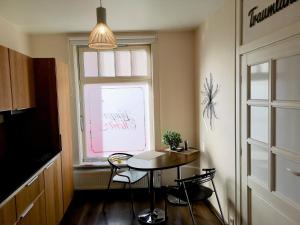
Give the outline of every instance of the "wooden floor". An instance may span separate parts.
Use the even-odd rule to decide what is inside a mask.
[[[132,217],[129,193],[126,191],[113,191],[109,193],[102,191],[81,191],[79,192],[75,192],[74,198],[61,223],[61,225],[139,225],[137,219]],[[187,225],[192,224],[189,212],[187,207],[178,207],[168,206],[168,225]],[[205,203],[198,203],[194,205],[194,214],[198,224],[205,225],[222,225],[217,218],[207,207]],[[142,210],[149,207],[148,196],[148,192],[145,190],[137,190],[135,193],[135,209],[137,213]],[[164,203],[162,195],[156,192],[156,207],[164,208]],[[105,209],[106,214],[102,212],[103,200],[108,198]]]

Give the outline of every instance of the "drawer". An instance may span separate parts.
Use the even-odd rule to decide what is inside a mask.
[[[16,196],[17,216],[19,217],[29,206],[40,194],[44,189],[44,178],[42,172],[41,174],[34,177],[30,180],[29,180],[25,186]]]
[[[15,224],[17,220],[16,215],[15,198],[10,199],[5,205],[0,208],[0,224],[3,225],[13,225]]]
[[[45,197],[44,193],[43,193],[39,196],[40,197],[30,204],[20,217],[18,223],[16,224],[21,225],[46,225],[47,221],[46,223],[45,204]]]
[[[276,175],[275,190],[279,193],[300,206],[300,196],[299,192],[300,188],[300,164],[293,161],[289,160],[282,156],[278,155],[276,155]]]

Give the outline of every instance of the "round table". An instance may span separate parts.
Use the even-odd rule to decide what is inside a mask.
[[[139,157],[144,153],[135,156],[131,158],[127,161],[128,167],[137,170],[148,171],[150,175],[149,190],[150,188],[150,208],[144,210],[138,215],[138,219],[141,224],[162,224],[166,221],[164,210],[155,207],[155,203],[153,181],[153,174],[155,170],[161,170],[173,168],[177,167],[178,168],[183,165],[190,163],[198,159],[200,155],[200,151],[196,150],[188,150],[184,152],[177,152],[166,150],[154,150],[153,153],[153,159],[151,156],[145,157]],[[157,157],[154,156],[157,155]]]

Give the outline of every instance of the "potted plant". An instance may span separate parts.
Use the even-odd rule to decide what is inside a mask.
[[[162,143],[170,147],[171,150],[175,150],[177,149],[179,145],[182,141],[180,133],[173,131],[167,130],[169,131],[167,131],[163,134]]]

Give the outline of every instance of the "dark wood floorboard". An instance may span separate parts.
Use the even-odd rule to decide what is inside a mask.
[[[131,207],[129,193],[126,191],[112,191],[108,193],[104,191],[76,191],[74,197],[74,198],[61,223],[61,225],[138,225],[137,217],[133,218],[131,212]],[[187,207],[176,207],[168,205],[168,225],[188,225],[192,224],[189,212]],[[208,208],[205,203],[198,203],[194,205],[194,214],[198,224],[205,225],[221,225],[220,221],[217,218]],[[149,207],[148,196],[147,190],[136,190],[134,195],[135,201],[135,210],[137,213],[144,209]],[[156,207],[164,208],[163,196],[156,190]],[[103,201],[107,199],[105,209],[106,213],[102,212]]]

